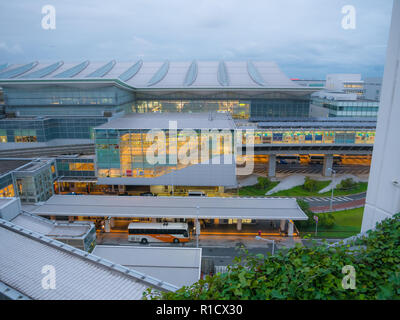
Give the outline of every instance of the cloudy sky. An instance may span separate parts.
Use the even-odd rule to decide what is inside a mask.
[[[360,73],[364,76],[382,76],[393,0],[196,0],[115,0],[111,1],[91,0],[19,0],[0,2],[0,64],[6,62],[24,63],[36,60],[44,62],[61,60],[68,61],[102,61],[114,59],[121,61],[134,61],[140,57],[146,60],[235,60],[261,60],[276,61],[284,72],[291,77],[314,79],[325,78],[326,73]],[[42,28],[42,9],[43,5],[53,5],[56,11],[56,30],[46,30]],[[346,5],[353,5],[356,10],[356,29],[342,29],[342,7]]]

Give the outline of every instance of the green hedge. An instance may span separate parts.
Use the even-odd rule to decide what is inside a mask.
[[[356,241],[355,245],[359,247],[359,251],[350,250],[349,245],[342,245],[335,247],[329,247],[325,244],[308,247],[297,245],[293,248],[278,251],[274,256],[252,255],[246,255],[242,258],[237,258],[235,263],[229,267],[230,273],[207,276],[205,280],[201,280],[189,287],[184,287],[174,292],[162,293],[149,289],[144,295],[144,299],[217,299],[254,299],[258,300],[271,299],[399,299],[400,295],[400,214],[396,214],[392,219],[387,219],[377,225],[375,231],[369,231],[365,237]],[[353,266],[356,272],[356,289],[343,289],[342,284],[343,277],[342,268],[347,265]]]

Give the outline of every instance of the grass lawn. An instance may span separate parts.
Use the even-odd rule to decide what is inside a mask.
[[[267,192],[279,184],[279,181],[272,181],[268,188],[263,189],[259,189],[255,186],[249,186],[243,187],[239,189],[239,196],[250,197],[258,197],[265,196],[266,191]]]
[[[334,196],[342,196],[366,192],[367,190],[368,183],[366,182],[359,182],[355,188],[347,190],[342,190],[334,189]],[[329,196],[331,195],[331,191],[329,191],[318,195],[325,196]]]
[[[320,190],[328,186],[331,182],[330,180],[326,181],[317,181],[317,186],[316,191],[311,192],[305,189],[304,189],[302,185],[294,187],[290,189],[284,190],[279,191],[272,194],[269,196],[285,196],[289,197],[316,196],[320,196],[322,195],[317,192]]]
[[[322,227],[318,227],[317,238],[346,238],[354,235],[360,233],[364,207],[359,208],[334,212],[333,213],[335,220],[335,225],[330,229],[325,229]],[[309,227],[305,229],[299,229],[300,233],[302,237],[308,234],[315,238],[315,224],[313,227]]]
[[[297,186],[287,190],[282,190],[275,193],[271,194],[271,196],[278,196],[297,197],[320,196],[322,197],[331,196],[331,190],[323,193],[318,193],[318,191],[328,186],[331,181],[317,181],[317,190],[312,192],[309,191],[303,188],[303,186]],[[342,196],[366,192],[368,184],[367,182],[359,182],[355,188],[347,190],[334,189],[334,196]]]

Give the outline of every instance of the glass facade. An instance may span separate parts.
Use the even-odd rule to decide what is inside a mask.
[[[62,105],[66,106],[77,105],[107,105],[112,106],[121,105],[129,102],[134,101],[134,95],[130,92],[116,87],[110,86],[99,87],[91,89],[87,89],[74,87],[70,87],[51,85],[52,86],[41,87],[37,89],[4,88],[4,101],[7,106],[53,106]]]
[[[56,177],[56,173],[54,169],[54,161],[33,161],[27,165],[13,172],[14,175],[19,196],[22,202],[28,202],[33,203],[48,200],[53,194],[53,181]]]
[[[325,144],[373,144],[375,137],[375,130],[339,130],[341,129],[334,130],[330,129],[312,130],[303,130],[295,129],[297,130],[277,129],[271,130],[265,129],[267,130],[256,130],[254,133],[254,144],[319,144],[317,143]],[[243,138],[243,143],[245,143],[245,135]]]
[[[94,160],[92,159],[80,159],[82,158],[74,159],[68,159],[70,158],[63,159],[57,158],[56,161],[57,172],[59,177],[95,177]]]
[[[0,177],[0,197],[14,197],[15,195],[14,185],[13,182],[12,173],[8,173]]]
[[[310,102],[309,100],[281,99],[271,99],[269,100],[255,100],[251,101],[251,120],[261,120],[265,118],[295,117],[300,118],[304,118],[309,116]]]
[[[218,112],[227,112],[231,113],[233,118],[248,119],[250,114],[250,101],[228,100],[157,100],[146,100],[144,101],[137,101],[133,108],[133,112],[141,113],[154,112],[186,112],[190,113],[207,112],[213,111]]]
[[[312,102],[315,105],[328,109],[329,117],[377,117],[379,106],[379,101],[365,101],[361,100],[347,101],[334,101],[323,99],[318,98],[314,98]]]
[[[308,99],[261,99],[257,100],[246,101],[236,100],[138,100],[133,108],[133,112],[143,113],[152,112],[185,112],[192,113],[199,112],[227,112],[231,113],[232,117],[236,119],[243,119],[260,120],[273,117],[308,117],[309,113],[310,103]]]
[[[107,122],[107,118],[102,117],[90,118],[76,118],[64,118],[42,119],[9,119],[0,120],[0,142],[46,142],[55,139],[93,139],[93,128]]]
[[[221,134],[215,133],[211,133],[207,136],[200,136],[200,131],[178,131],[177,137],[168,137],[168,133],[165,132],[166,143],[164,156],[155,152],[154,155],[159,156],[162,161],[155,163],[149,160],[148,152],[151,151],[157,139],[153,141],[148,135],[148,130],[134,130],[96,129],[96,139],[97,175],[99,178],[108,177],[135,177],[148,178],[157,177],[168,173],[174,170],[178,170],[186,167],[192,164],[208,160],[213,156],[224,154],[232,154],[233,148],[232,132],[226,138]],[[191,155],[195,154],[194,161],[187,161],[187,158],[180,156],[184,153],[189,151]],[[171,144],[176,145],[176,149],[170,147]]]

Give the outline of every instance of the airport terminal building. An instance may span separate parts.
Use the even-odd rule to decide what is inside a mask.
[[[143,190],[161,194],[170,194],[180,188],[184,193],[197,187],[216,193],[236,186],[237,160],[235,133],[243,129],[242,154],[246,154],[247,135],[254,136],[254,154],[271,158],[268,175],[275,176],[274,160],[278,154],[326,154],[327,167],[336,153],[367,154],[371,152],[375,134],[375,120],[345,119],[310,119],[310,96],[320,88],[301,86],[290,80],[274,62],[256,61],[225,61],[149,62],[143,61],[121,62],[111,61],[102,63],[87,61],[72,63],[63,62],[43,63],[36,62],[20,65],[0,64],[0,81],[3,103],[0,107],[0,158],[43,157],[54,159],[56,180],[54,192],[68,190],[105,193],[105,189],[120,193],[146,186]],[[178,146],[182,140],[202,143],[201,130],[232,132],[232,142],[223,142],[218,146],[211,146],[207,157],[200,158],[197,164],[174,160],[180,151],[167,149],[165,164],[151,163],[145,158],[151,146],[147,139],[148,133],[155,129],[163,131],[170,140],[171,122],[175,124],[175,141]],[[9,190],[10,176],[5,174],[4,179],[4,194],[13,195]],[[228,152],[232,161],[226,161],[226,146],[232,147]]]

